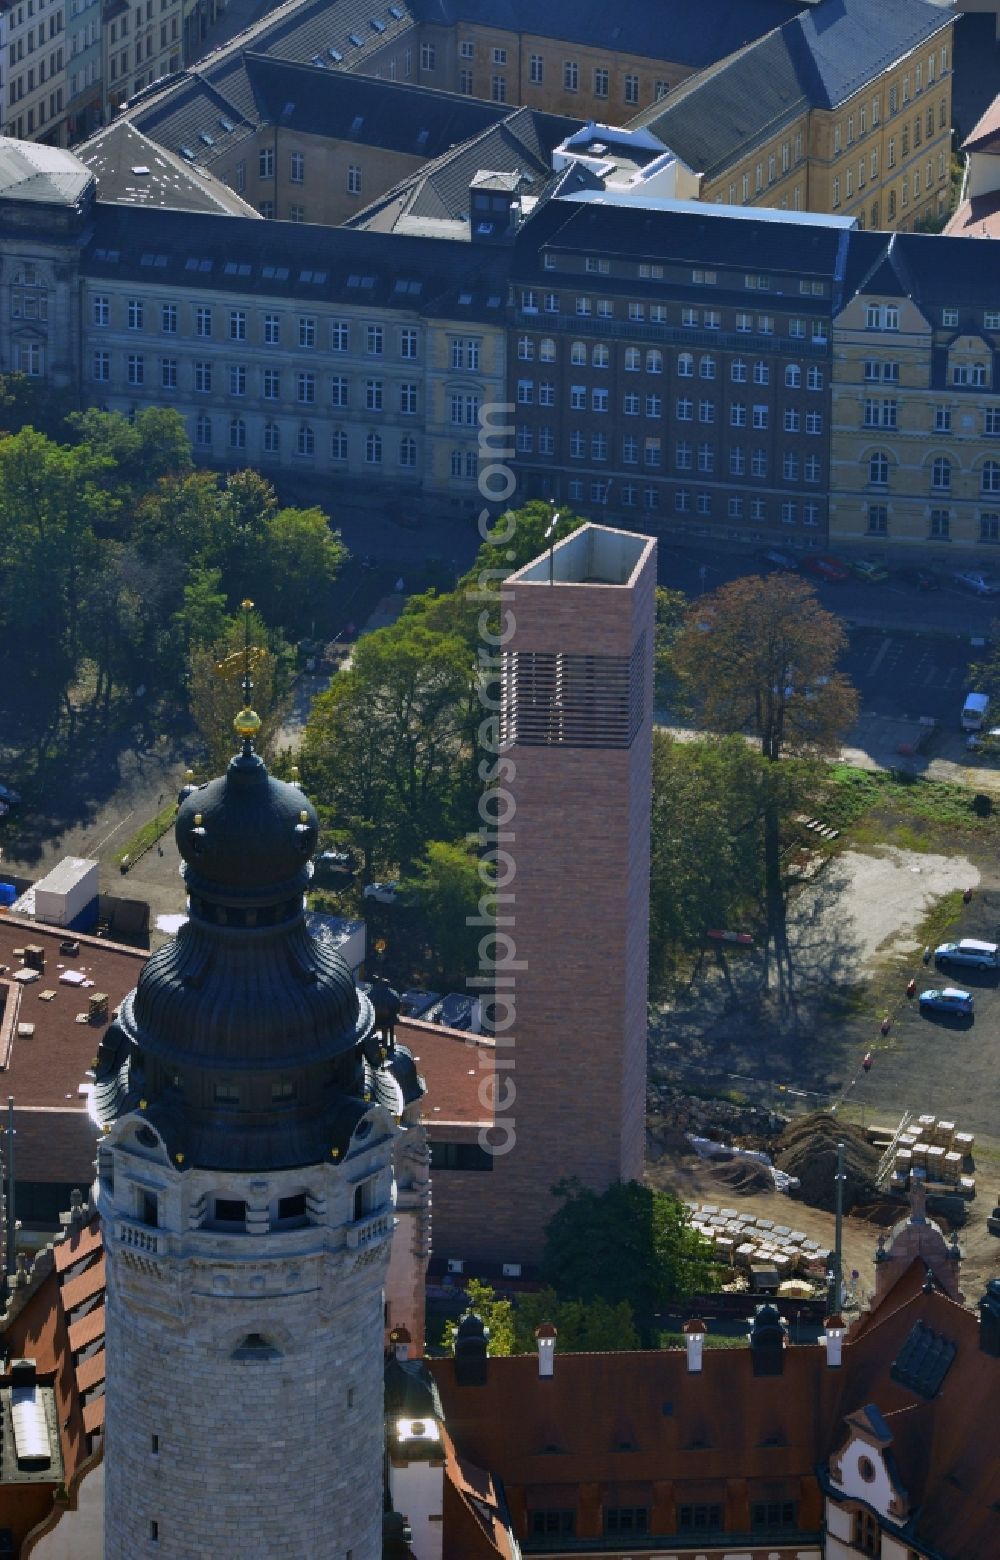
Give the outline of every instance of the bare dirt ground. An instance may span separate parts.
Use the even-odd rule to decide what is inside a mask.
[[[717,1169],[693,1154],[673,1153],[648,1166],[646,1179],[655,1187],[672,1192],[683,1200],[732,1206],[804,1231],[809,1237],[832,1250],[835,1237],[835,1216],[773,1191],[756,1191],[744,1195],[720,1178]],[[845,1217],[843,1238],[844,1274],[850,1295],[852,1272],[859,1273],[854,1290],[858,1304],[864,1304],[874,1290],[874,1256],[878,1235],[907,1214],[905,1208],[886,1205]],[[968,1300],[974,1301],[982,1292],[988,1279],[1000,1276],[1000,1241],[985,1230],[986,1201],[970,1209],[970,1221],[958,1234],[964,1256],[961,1283]],[[946,1221],[938,1221],[946,1234],[951,1234]]]
[[[691,989],[655,1014],[649,1034],[653,1073],[699,1092],[732,1090],[786,1114],[831,1105],[862,1126],[876,1121],[895,1126],[905,1110],[947,1118],[975,1136],[976,1194],[958,1238],[965,1253],[963,1288],[973,1300],[990,1277],[1000,1276],[1000,1239],[987,1234],[985,1220],[1000,1197],[1000,985],[995,972],[946,976],[921,960],[926,918],[945,896],[969,887],[973,894],[945,935],[1000,941],[1000,874],[992,858],[966,846],[952,854],[874,846],[870,851],[847,849],[802,889],[792,907],[793,988],[783,1003],[763,986],[757,952],[716,954]],[[735,1205],[740,1191],[719,1185],[707,1164],[670,1152],[650,1168],[650,1179],[685,1198]],[[975,993],[975,1023],[965,1028],[927,1019],[905,995],[911,976],[918,987],[958,983]],[[770,1192],[754,1193],[739,1206],[809,1231],[811,1237],[833,1245],[833,1216]],[[872,1258],[879,1227],[855,1216],[847,1224],[845,1271],[859,1270],[862,1288],[872,1286]],[[886,1012],[892,1019],[888,1035],[882,1035],[879,1023]],[[869,1051],[875,1060],[867,1074],[860,1064]]]

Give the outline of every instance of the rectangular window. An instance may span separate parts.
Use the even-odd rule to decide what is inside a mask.
[[[639,101],[640,81],[639,74],[627,73],[624,78],[624,101],[626,105],[637,105]]]
[[[529,58],[529,79],[532,84],[541,85],[544,81],[544,61],[542,56],[538,54],[532,54]]]
[[[300,315],[298,325],[299,348],[311,349],[315,347],[316,337],[316,322],[314,317]]]
[[[140,354],[129,354],[127,360],[127,378],[130,386],[141,386],[144,382],[144,357]]]
[[[246,340],[246,333],[247,319],[246,312],[241,310],[231,310],[229,316],[229,338],[233,340]]]
[[[579,78],[579,70],[578,63],[574,61],[565,61],[563,67],[564,86],[565,90],[574,92],[578,90]]]
[[[144,313],[143,300],[129,299],[127,313],[128,329],[139,330],[143,329]]]
[[[110,378],[110,353],[106,351],[95,351],[93,355],[93,378],[99,382],[108,382]]]
[[[305,166],[304,153],[297,151],[293,151],[290,155],[290,170],[289,174],[291,182],[300,184],[304,182],[305,172]]]
[[[347,170],[347,194],[354,196],[360,196],[362,192],[362,170],[360,165],[350,164]]]
[[[366,328],[366,354],[371,355],[382,355],[384,346],[384,334],[382,326],[370,324]]]
[[[274,152],[273,147],[265,147],[260,150],[259,157],[259,177],[262,179],[269,179],[273,177],[274,171]]]
[[[307,371],[300,371],[297,376],[297,398],[300,403],[313,403],[315,399],[315,374]]]
[[[609,69],[601,67],[596,67],[593,73],[593,87],[594,95],[599,98],[607,98],[609,94]]]
[[[335,352],[345,352],[349,351],[350,326],[346,321],[332,321],[330,329],[330,351]]]
[[[171,334],[176,333],[178,328],[178,312],[176,304],[162,304],[161,309],[161,332]]]
[[[267,369],[263,371],[262,382],[263,398],[271,400],[278,399],[280,395],[280,372],[275,369]]]
[[[178,381],[178,361],[174,358],[163,358],[161,362],[161,387],[165,389],[176,389]]]

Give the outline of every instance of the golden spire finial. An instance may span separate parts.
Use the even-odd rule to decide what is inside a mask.
[[[250,615],[255,604],[247,597],[241,602],[241,609],[244,615],[244,672],[241,681],[244,704],[233,720],[234,729],[243,742],[243,755],[247,758],[252,752],[252,744],[261,727],[261,719],[251,706],[251,697],[253,686],[251,670]]]

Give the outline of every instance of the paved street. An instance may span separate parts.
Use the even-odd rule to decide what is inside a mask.
[[[842,665],[858,689],[862,710],[880,715],[935,718],[944,726],[957,728],[961,707],[968,688],[968,665],[978,652],[971,650],[966,640],[917,637],[913,634],[885,634],[868,628],[851,631],[850,649]]]

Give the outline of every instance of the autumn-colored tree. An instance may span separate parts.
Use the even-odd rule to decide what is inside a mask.
[[[819,759],[833,757],[857,713],[857,694],[849,679],[836,668],[847,638],[839,619],[821,607],[814,591],[805,581],[786,574],[763,577],[754,575],[735,580],[693,603],[674,650],[674,664],[692,692],[703,724],[717,733],[743,733],[756,743],[772,770],[765,770],[761,810],[763,822],[765,893],[768,931],[780,961],[784,950],[785,898],[781,867],[781,820],[790,796],[789,772],[777,769],[782,758]]]
[[[245,625],[242,617],[232,619],[226,635],[214,644],[195,646],[190,655],[189,711],[206,747],[210,774],[222,772],[240,744],[233,731],[233,719],[244,701],[241,683],[244,672]],[[262,720],[255,744],[257,750],[267,756],[285,714],[288,690],[288,647],[266,628],[261,619],[251,613],[250,622],[252,705]]]

